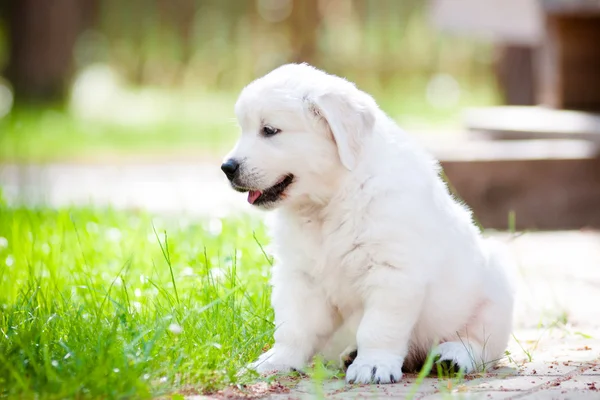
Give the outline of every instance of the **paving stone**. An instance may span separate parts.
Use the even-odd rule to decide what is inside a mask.
[[[410,376],[404,376],[400,383],[389,385],[346,385],[343,380],[330,380],[318,385],[308,380],[302,380],[292,392],[301,396],[315,396],[321,393],[327,397],[336,398],[355,398],[362,396],[372,397],[375,396],[396,397],[400,395],[405,396],[412,392],[417,393],[427,393],[437,391],[439,386],[444,384],[437,379],[433,378],[427,378],[422,381],[420,385],[416,386],[416,377]]]
[[[552,362],[562,366],[564,362],[571,364],[575,363],[584,364],[600,359],[600,355],[597,351],[585,350],[578,350],[575,348],[560,348],[550,352],[541,352],[534,357],[539,360]]]
[[[366,398],[370,399],[389,398],[406,398],[410,392],[397,387],[390,387],[388,388],[381,388],[370,390],[358,390],[346,392],[341,392],[333,395],[327,396],[327,398],[336,399],[357,399]]]
[[[565,361],[561,362],[557,362],[554,364],[550,362],[541,362],[536,362],[528,363],[520,367],[518,371],[518,375],[537,376],[559,376],[574,372],[580,367],[580,364],[571,362],[571,363]]]
[[[456,391],[451,393],[444,392],[436,393],[428,395],[424,397],[419,397],[419,399],[427,400],[442,399],[447,399],[449,398],[465,400],[491,400],[508,399],[521,392],[515,391],[496,391],[476,392],[472,392]]]
[[[582,375],[588,375],[600,377],[600,360],[598,363],[590,364],[590,368],[585,371],[584,371]]]
[[[437,390],[442,386],[447,385],[446,381],[433,377],[429,377],[424,379],[418,386],[418,392],[427,391],[433,391]],[[401,386],[412,389],[417,383],[417,376],[413,374],[405,374],[401,382],[395,385]]]
[[[517,399],[530,400],[596,400],[600,399],[600,392],[590,391],[569,390],[561,389],[551,389],[549,390],[545,390],[528,393],[526,393],[521,397],[520,395]]]
[[[552,377],[528,376],[518,376],[516,377],[512,377],[501,379],[493,377],[477,379],[466,383],[467,386],[472,390],[490,390],[494,391],[513,390],[528,390],[535,387],[549,383],[556,378]]]
[[[512,376],[515,376],[519,374],[523,365],[506,362],[501,364],[500,364],[493,368],[486,371],[485,376],[493,376],[499,378],[504,378]]]
[[[566,380],[560,382],[560,387],[569,390],[573,389],[588,390],[597,392],[598,398],[600,398],[600,377],[591,375],[579,375]]]

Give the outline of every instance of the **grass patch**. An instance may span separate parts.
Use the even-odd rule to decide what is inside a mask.
[[[150,397],[162,394],[208,392],[239,381],[235,374],[243,365],[257,357],[272,337],[273,329],[268,287],[269,263],[257,242],[265,243],[265,233],[259,221],[248,219],[209,219],[198,221],[153,218],[147,214],[93,209],[37,210],[15,209],[0,204],[0,396],[24,398],[97,398]]]
[[[43,163],[57,161],[84,162],[97,161],[105,162],[113,159],[143,157],[149,158],[169,154],[173,157],[188,154],[195,157],[213,155],[217,152],[221,156],[226,153],[238,134],[238,130],[230,115],[214,115],[199,121],[182,119],[170,119],[147,124],[135,124],[127,125],[110,121],[89,121],[72,116],[62,109],[24,109],[15,111],[0,121],[0,162],[32,163]]]

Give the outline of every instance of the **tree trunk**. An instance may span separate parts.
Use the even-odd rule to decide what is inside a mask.
[[[7,77],[14,87],[16,101],[59,101],[64,98],[73,69],[73,49],[78,36],[94,10],[95,0],[11,0],[8,5],[9,62],[7,70]]]
[[[313,64],[317,63],[316,59],[318,47],[318,31],[320,26],[321,18],[319,11],[319,0],[295,0],[293,3],[293,9],[291,19],[293,58],[293,62],[307,62]]]

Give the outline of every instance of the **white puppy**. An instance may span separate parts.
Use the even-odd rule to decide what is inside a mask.
[[[248,193],[249,203],[266,210],[276,209],[272,234],[275,263],[272,276],[272,303],[275,313],[275,345],[251,366],[259,372],[301,370],[317,352],[323,351],[333,335],[343,327],[353,333],[349,349],[357,348],[357,356],[347,370],[346,381],[387,383],[400,381],[403,370],[417,370],[432,349],[438,353],[440,361],[447,361],[468,372],[487,366],[502,357],[511,331],[513,293],[508,264],[488,241],[483,239],[473,222],[470,211],[453,198],[440,176],[439,165],[409,139],[369,96],[344,79],[327,74],[307,65],[290,64],[282,66],[250,84],[242,92],[234,108],[243,134],[222,166],[234,189]]]

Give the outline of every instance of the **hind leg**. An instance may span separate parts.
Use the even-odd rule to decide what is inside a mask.
[[[484,296],[475,307],[470,318],[465,327],[447,340],[438,347],[439,362],[449,362],[467,373],[480,370],[484,370],[492,366],[503,357],[509,340],[512,329],[514,298],[514,289],[513,285],[515,266],[503,247],[498,243],[487,241],[486,245],[488,252],[487,268],[483,285]]]
[[[482,348],[476,344],[457,341],[453,342],[446,342],[442,343],[434,350],[437,357],[436,363],[442,366],[445,371],[454,372],[462,371],[467,374],[480,369],[480,364],[476,361],[481,358]]]
[[[446,362],[466,373],[477,371],[482,371],[492,366],[503,356],[509,340],[512,329],[512,298],[504,298],[504,301],[494,301],[490,299],[486,300],[477,308],[474,316],[464,329],[438,346],[436,352],[439,357],[438,363]]]
[[[442,343],[435,349],[435,353],[438,357],[438,363],[443,364],[447,364],[456,371],[461,370],[466,373],[479,371],[483,371],[492,366],[502,357],[506,348],[509,338],[510,330],[505,328],[504,325],[500,326],[496,330],[492,324],[471,324],[464,331],[457,334],[450,340]]]
[[[490,295],[477,305],[470,320],[464,328],[438,346],[437,351],[439,362],[448,362],[467,373],[486,370],[503,357],[509,340],[512,329],[513,296],[509,289],[501,287],[495,282],[496,287],[488,291]]]
[[[355,345],[351,345],[346,348],[340,355],[340,366],[345,373],[349,367],[354,361],[356,358],[358,354],[357,346]]]

